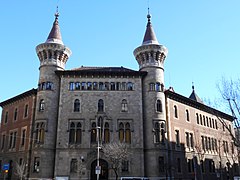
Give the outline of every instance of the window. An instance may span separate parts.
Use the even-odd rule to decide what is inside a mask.
[[[160,156],[159,159],[159,172],[162,173],[166,170],[164,168],[165,166],[164,157],[162,156]]]
[[[41,99],[39,105],[39,111],[44,111],[45,107],[45,103],[43,99]]]
[[[51,82],[47,82],[46,85],[46,90],[52,90],[53,88],[53,83]]]
[[[111,83],[110,88],[111,86],[111,90],[115,90],[115,82],[111,82],[110,85]]]
[[[204,165],[204,161],[202,159],[200,162],[201,172],[204,173],[205,171]]]
[[[199,116],[197,112],[196,114],[196,119],[198,125],[199,123]]]
[[[161,91],[161,84],[160,83],[156,83],[156,91],[159,91],[157,92]]]
[[[131,144],[131,129],[130,124],[129,122],[125,123],[125,124],[121,122],[120,124],[119,122],[119,140],[121,143],[124,142],[130,144]]]
[[[200,124],[203,125],[202,116],[200,113]]]
[[[181,173],[181,159],[179,158],[177,158],[177,172],[180,173]]]
[[[201,136],[202,148],[205,152],[205,145],[204,136]]]
[[[102,99],[101,98],[98,102],[98,112],[103,112],[104,110],[104,103]]]
[[[215,126],[217,130],[218,128],[218,126],[216,118],[215,120]]]
[[[204,114],[203,117],[203,125],[206,126],[206,122]]]
[[[104,90],[104,86],[103,82],[99,82],[99,90]]]
[[[82,127],[80,122],[71,122],[70,124],[69,139],[69,144],[80,144],[82,139],[82,131],[81,127]]]
[[[109,124],[110,123],[106,122],[104,128],[104,141],[105,143],[109,143],[110,141],[110,135]]]
[[[21,141],[21,146],[24,146],[25,145],[26,133],[26,129],[24,129],[22,130]]]
[[[178,112],[177,107],[178,106],[174,105],[174,117],[177,118],[178,118]]]
[[[70,168],[70,172],[73,173],[77,173],[77,167],[78,169],[77,165],[78,161],[77,163],[77,159],[71,159]]]
[[[158,99],[156,103],[156,111],[158,112],[162,112],[162,104],[161,100]]]
[[[176,145],[179,146],[180,146],[180,139],[179,130],[175,130],[175,131]]]
[[[190,148],[194,148],[193,135],[192,133],[187,132],[185,133],[186,137],[186,147]]]
[[[33,172],[39,172],[40,162],[40,157],[34,157],[34,163]]]
[[[91,143],[96,143],[96,141],[97,137],[96,139],[97,134],[96,129],[96,123],[94,122],[92,123],[91,132]]]
[[[127,112],[128,110],[127,101],[128,100],[124,99],[122,101],[122,112]]]
[[[98,83],[97,82],[93,82],[93,90],[97,90],[98,88]]]
[[[105,90],[109,90],[109,82],[105,82],[105,87],[104,85]],[[111,87],[112,89],[112,85],[111,83]]]
[[[16,148],[16,141],[17,135],[17,131],[15,131],[13,135],[13,141],[12,148]]]
[[[14,121],[18,120],[17,119],[18,111],[17,107],[14,112]]]
[[[71,91],[75,90],[75,83],[74,82],[70,82],[69,87],[70,92]]]
[[[122,172],[128,172],[129,170],[129,161],[125,160],[123,160],[122,163]]]
[[[83,82],[81,84],[81,90],[86,90],[86,84],[87,83]]]
[[[116,85],[116,90],[120,90],[120,82],[117,82]]]
[[[3,135],[2,136],[1,149],[3,150],[5,146],[5,138],[6,138],[5,134]]]
[[[122,143],[124,140],[124,127],[123,123],[120,123],[119,126],[119,141]]]
[[[187,164],[188,162],[188,171],[189,173],[194,172],[194,164],[193,159],[188,159]]]
[[[74,102],[74,112],[80,112],[80,100],[78,99],[77,98]]]
[[[154,125],[154,143],[161,143],[159,142],[164,143],[165,141],[165,123],[161,121],[157,121],[159,122],[155,122]]]
[[[11,132],[9,138],[9,146],[8,144],[10,150],[12,148],[13,136],[13,132]]]
[[[213,160],[211,158],[209,161],[209,171],[210,173],[214,173],[215,171],[215,164]]]
[[[126,123],[125,128],[126,126],[125,133],[126,133],[125,138],[125,142],[129,144],[131,143],[131,134],[130,123]]]
[[[73,90],[81,90],[81,83],[80,82],[76,82],[74,87],[76,88]]]
[[[206,124],[208,128],[209,126],[209,121],[207,116],[206,118]]]
[[[6,124],[8,121],[8,112],[6,112],[5,115],[5,119],[4,123]]]
[[[122,88],[122,90],[126,90],[126,82],[122,82],[121,90]]]
[[[24,111],[24,117],[27,117],[28,115],[28,105],[26,103]]]
[[[154,83],[150,83],[149,86],[150,91],[155,91],[155,84]]]
[[[212,126],[215,130],[215,122],[213,118],[212,121]]]
[[[186,112],[186,120],[189,121],[190,121],[189,115],[189,111],[187,109]]]
[[[43,144],[44,143],[45,131],[45,123],[41,122],[42,123],[38,122],[40,123],[36,123],[35,138],[35,143],[39,143]]]
[[[87,85],[87,90],[92,90],[92,82],[88,82]]]
[[[129,91],[133,90],[133,83],[129,82],[127,84],[127,90],[131,90]]]

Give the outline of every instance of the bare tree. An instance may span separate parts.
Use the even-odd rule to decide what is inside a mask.
[[[104,145],[102,148],[104,155],[109,161],[111,163],[113,171],[114,171],[116,176],[116,180],[118,179],[118,171],[121,166],[123,161],[126,160],[129,154],[127,145],[123,143],[118,143],[112,142],[114,143],[109,143]]]
[[[222,97],[224,103],[232,115],[233,117],[233,122],[236,129],[236,130],[235,134],[229,127],[226,123],[225,121],[218,117],[218,118],[229,132],[234,142],[237,147],[240,147],[239,133],[240,127],[240,118],[239,120],[240,114],[240,79],[238,79],[235,81],[231,79],[228,80],[224,78],[222,78],[221,82],[217,84],[217,86]]]
[[[26,164],[27,163],[23,162],[20,164],[16,162],[16,168],[15,175],[19,177],[21,179],[19,180],[24,180],[26,178],[27,174],[26,168]]]

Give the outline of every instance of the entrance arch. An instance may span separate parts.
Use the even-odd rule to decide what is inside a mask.
[[[99,176],[99,180],[108,180],[108,165],[107,161],[103,160],[104,159],[99,159],[99,164],[101,167],[101,172]],[[97,160],[94,160],[91,165],[91,180],[97,180],[97,177],[95,169],[97,165]]]

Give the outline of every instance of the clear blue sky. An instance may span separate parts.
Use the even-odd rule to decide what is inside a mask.
[[[39,61],[35,52],[35,47],[39,44],[45,42],[53,23],[57,4],[58,4],[60,16],[59,21],[64,44],[74,52],[67,62],[66,69],[70,69],[82,66],[122,66],[133,69],[138,71],[138,65],[133,55],[133,50],[141,44],[147,23],[147,14],[148,0],[73,0],[43,0],[39,1],[27,0],[22,1],[16,0],[8,0],[0,2],[0,49],[1,55],[0,76],[1,80],[0,101],[3,101],[28,90],[37,87],[39,71]],[[165,62],[165,87],[173,86],[176,92],[185,96],[190,96],[192,83],[194,82],[196,93],[202,98],[213,99],[219,95],[215,84],[222,76],[235,78],[239,78],[240,56],[240,0],[149,0],[150,12],[152,16],[152,23],[159,42],[168,48],[169,54]]]

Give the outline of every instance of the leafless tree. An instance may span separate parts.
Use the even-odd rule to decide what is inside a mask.
[[[121,166],[123,161],[126,160],[127,160],[129,154],[127,145],[123,143],[118,143],[112,142],[114,143],[109,143],[104,145],[102,148],[104,155],[109,161],[112,165],[111,170],[112,168],[116,176],[116,180],[118,179],[118,171]]]
[[[26,178],[27,174],[26,168],[26,164],[27,163],[23,162],[20,164],[16,162],[16,164],[15,175],[19,177],[21,179],[19,180],[24,180]]]
[[[218,118],[222,123],[225,127],[230,133],[234,142],[237,147],[240,147],[239,133],[240,127],[240,118],[239,120],[240,114],[240,79],[235,80],[223,78],[222,79],[217,85],[217,86],[222,97],[224,103],[230,112],[233,117],[233,122],[236,129],[236,132],[231,131],[231,129],[227,125],[225,121],[218,117]]]

